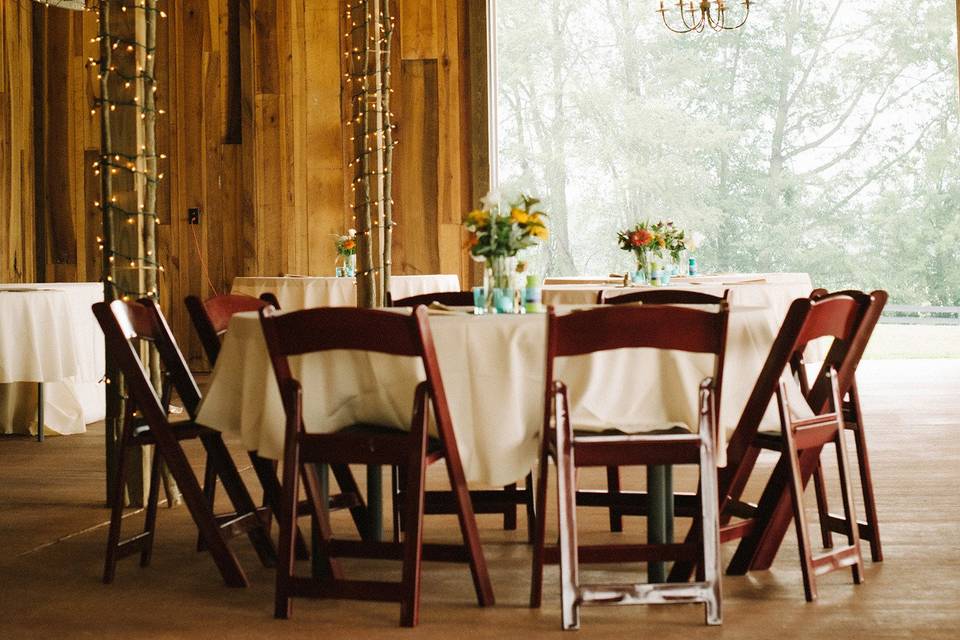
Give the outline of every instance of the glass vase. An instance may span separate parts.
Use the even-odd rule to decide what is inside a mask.
[[[484,286],[486,294],[486,313],[514,313],[515,305],[514,306],[515,291],[514,282],[515,258],[507,256],[491,256],[485,261],[484,276]]]

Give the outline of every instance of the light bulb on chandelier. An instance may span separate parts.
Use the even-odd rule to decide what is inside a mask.
[[[731,30],[741,27],[747,20],[752,0],[743,0],[742,4],[744,8],[742,17],[737,24],[727,24],[727,13],[729,6],[726,0],[700,0],[699,7],[696,6],[693,0],[684,1],[678,0],[676,6],[679,10],[680,21],[683,27],[673,26],[668,21],[667,15],[671,10],[664,5],[664,0],[660,0],[660,7],[658,11],[661,15],[664,24],[667,28],[676,33],[702,32],[708,26],[715,31]]]

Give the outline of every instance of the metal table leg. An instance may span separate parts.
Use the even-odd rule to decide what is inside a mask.
[[[45,419],[44,410],[45,400],[44,385],[42,381],[38,385],[37,424],[37,442],[43,442],[44,438],[44,427]]]
[[[652,465],[647,467],[647,489],[649,497],[648,536],[648,544],[665,544],[673,541],[673,510],[672,467],[668,465]],[[658,583],[666,581],[665,562],[649,562],[648,567],[648,583]]]

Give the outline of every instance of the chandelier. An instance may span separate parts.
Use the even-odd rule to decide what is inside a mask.
[[[680,20],[683,26],[672,26],[668,21],[667,14],[670,10],[664,6],[664,1],[660,0],[660,8],[657,12],[661,14],[665,26],[675,33],[702,32],[708,26],[717,32],[739,28],[746,22],[750,8],[750,0],[743,0],[742,4],[744,8],[742,17],[737,24],[728,24],[727,19],[728,3],[724,0],[700,0],[699,8],[696,7],[693,0],[688,0],[685,5],[684,0],[678,0],[676,6],[679,10]]]

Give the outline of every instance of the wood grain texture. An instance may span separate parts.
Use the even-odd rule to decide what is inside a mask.
[[[167,0],[157,34],[158,106],[167,112],[157,120],[157,138],[164,177],[158,188],[158,256],[165,268],[160,284],[162,306],[193,365],[204,362],[181,302],[188,293],[204,297],[229,289],[233,276],[289,273],[332,275],[335,252],[331,236],[352,226],[349,131],[344,124],[341,2],[304,0]],[[33,160],[31,58],[38,50],[52,59],[43,69],[39,110],[43,117],[41,184],[42,220],[50,222],[45,237],[46,279],[93,281],[101,277],[96,242],[100,223],[92,204],[97,198],[97,180],[91,169],[99,143],[99,120],[89,115],[97,77],[83,63],[98,54],[94,16],[22,3],[1,3],[0,19],[0,281],[34,280]],[[396,206],[394,273],[450,272],[468,281],[471,267],[464,253],[460,217],[479,196],[471,185],[468,29],[466,0],[396,0],[397,31],[392,66],[397,140],[394,198]],[[39,47],[31,46],[31,10],[45,12]],[[187,225],[187,208],[201,208],[201,224]],[[230,75],[239,72],[239,96]]]
[[[31,3],[2,2],[0,6],[0,282],[31,281],[35,273],[34,227],[33,223],[34,207],[32,79],[32,28]]]

